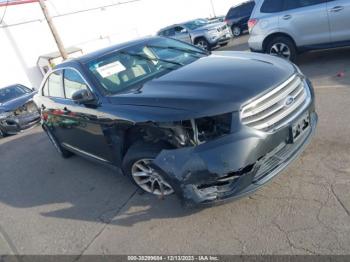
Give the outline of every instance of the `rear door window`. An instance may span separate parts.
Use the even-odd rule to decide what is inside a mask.
[[[249,2],[251,3],[246,4],[241,7],[241,14],[245,16],[251,15],[252,12],[255,5],[254,2]]]
[[[274,13],[281,12],[283,9],[283,0],[265,0],[262,6],[260,11],[263,13]],[[296,0],[292,0],[294,1]]]
[[[180,34],[184,32],[185,28],[180,26],[177,26],[174,28],[175,34]]]
[[[48,83],[48,96],[53,97],[59,98],[63,98],[65,97],[64,94],[62,82],[62,72],[63,71],[59,70],[54,72],[49,76],[47,83]],[[45,92],[45,88],[44,86],[44,90]]]

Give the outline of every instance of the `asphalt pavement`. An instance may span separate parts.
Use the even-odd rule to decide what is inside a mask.
[[[316,89],[317,105],[320,121],[316,136],[303,155],[281,175],[255,194],[237,201],[205,209],[184,209],[174,196],[164,200],[142,193],[125,177],[119,173],[76,156],[67,160],[60,158],[39,127],[27,131],[19,135],[0,139],[0,254],[69,254],[78,256],[82,254],[350,254],[350,105],[350,48],[308,53],[298,59],[298,64],[314,83]],[[247,49],[247,35],[233,41],[226,49],[243,51]]]

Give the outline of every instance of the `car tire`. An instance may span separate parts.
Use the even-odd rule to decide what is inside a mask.
[[[200,38],[196,40],[194,44],[196,44],[194,45],[202,49],[207,51],[211,51],[211,47],[208,41],[204,38]]]
[[[175,192],[171,183],[164,176],[160,174],[155,170],[150,167],[151,162],[157,157],[162,150],[171,148],[169,146],[162,144],[147,144],[142,142],[138,142],[130,147],[127,153],[124,158],[122,167],[124,174],[128,176],[137,187],[146,192],[161,197],[167,196],[172,194]]]
[[[2,138],[6,137],[7,133],[6,135],[5,131],[3,131],[0,127],[0,138]]]
[[[71,152],[63,148],[52,133],[49,128],[45,127],[43,127],[43,128],[49,139],[55,148],[56,150],[61,156],[62,157],[66,159],[72,157],[74,154]]]
[[[281,36],[282,37],[277,37],[271,40],[268,44],[266,48],[265,52],[271,55],[278,56],[284,58],[293,62],[296,60],[297,56],[297,50],[294,43],[290,38]]]
[[[233,25],[232,28],[232,33],[234,37],[238,37],[242,34],[242,30],[240,26],[237,25]]]

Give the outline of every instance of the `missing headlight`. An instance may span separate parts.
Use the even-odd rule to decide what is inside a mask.
[[[201,118],[192,121],[192,126],[194,130],[195,141],[200,144],[201,143],[215,139],[225,135],[230,134],[231,130],[232,116],[231,112],[227,114],[220,115],[218,116]]]

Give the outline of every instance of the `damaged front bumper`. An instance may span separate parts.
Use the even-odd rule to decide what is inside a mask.
[[[173,186],[178,196],[183,200],[184,204],[190,206],[202,204],[210,204],[238,198],[245,196],[255,191],[268,182],[280,173],[302,153],[314,134],[318,121],[318,117],[315,111],[313,101],[307,108],[298,114],[297,118],[308,113],[310,117],[310,123],[308,129],[295,141],[291,142],[291,128],[293,124],[297,119],[292,120],[289,124],[273,133],[266,133],[247,127],[243,127],[237,132],[195,147],[164,151],[157,157],[153,164]]]
[[[0,120],[0,127],[2,131],[9,135],[14,135],[22,131],[30,128],[40,123],[40,116],[39,112],[34,112],[21,116],[17,117],[13,116],[3,119]]]

